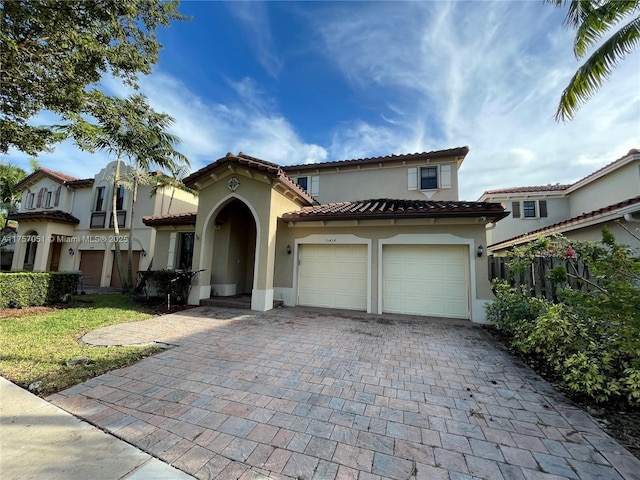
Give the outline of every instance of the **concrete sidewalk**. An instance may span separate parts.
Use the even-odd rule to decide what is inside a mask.
[[[0,474],[3,480],[52,479],[76,480],[95,479],[115,480],[120,479],[137,480],[156,479],[187,480],[193,477],[143,452],[137,448],[98,429],[8,381],[0,376]]]

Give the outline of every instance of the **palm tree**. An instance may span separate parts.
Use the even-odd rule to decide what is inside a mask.
[[[602,42],[578,69],[563,92],[556,113],[556,120],[568,121],[572,119],[581,105],[585,103],[596,93],[614,69],[640,42],[640,0],[545,0],[559,8],[568,3],[568,11],[565,20],[565,25],[576,30],[574,45],[574,54],[578,60],[582,59],[597,42]],[[625,21],[623,25],[606,39],[602,41],[606,34],[615,27]]]
[[[132,255],[135,203],[140,179],[145,176],[141,173],[156,164],[159,168],[178,169],[181,163],[189,164],[187,158],[173,148],[180,140],[165,130],[173,123],[174,119],[168,115],[156,112],[149,106],[145,95],[131,95],[126,98],[108,97],[98,91],[93,91],[91,101],[91,115],[97,120],[97,125],[92,124],[79,116],[74,117],[72,124],[65,128],[75,140],[80,148],[91,151],[104,150],[116,157],[116,165],[112,201],[116,266],[123,290],[126,292],[133,283]],[[121,254],[117,213],[117,189],[126,186],[131,187],[132,193],[130,206],[131,210],[128,249],[128,276],[124,277],[120,263]],[[128,159],[133,171],[132,175],[123,175],[121,165],[123,158]]]
[[[180,169],[170,171],[170,175],[160,173],[154,176],[152,182],[152,186],[150,190],[150,197],[154,196],[160,191],[167,189],[171,189],[171,194],[166,213],[169,214],[171,209],[172,204],[176,190],[184,191],[195,196],[199,193],[195,190],[188,187],[183,183],[182,179],[187,173],[187,168],[178,168]]]
[[[130,204],[131,216],[130,239],[128,246],[127,276],[129,284],[133,286],[133,263],[132,240],[134,231],[135,209],[139,185],[152,183],[149,172],[154,166],[174,171],[186,170],[189,166],[189,162],[186,156],[175,150],[174,146],[180,143],[180,139],[176,136],[165,131],[173,124],[174,120],[170,115],[150,111],[145,119],[148,129],[146,133],[145,140],[140,149],[131,156],[134,163],[131,200]]]

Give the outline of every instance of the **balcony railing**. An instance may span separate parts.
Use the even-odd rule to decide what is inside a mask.
[[[117,213],[118,223],[118,227],[122,228],[125,226],[126,218],[126,210],[118,210]],[[109,227],[113,229],[113,216],[112,214],[108,217],[110,218],[109,223]]]
[[[95,212],[91,214],[90,227],[91,228],[104,228],[105,224],[106,214],[106,212]]]

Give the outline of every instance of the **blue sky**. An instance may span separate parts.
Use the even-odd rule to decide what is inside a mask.
[[[182,2],[180,10],[194,19],[174,24],[158,33],[164,48],[152,75],[141,79],[141,89],[155,109],[172,115],[177,121],[171,130],[183,140],[179,149],[190,158],[193,171],[231,152],[242,152],[284,165],[436,150],[468,145],[471,149],[459,173],[461,200],[476,200],[484,190],[504,187],[572,182],[640,146],[640,50],[627,57],[597,95],[567,124],[556,123],[554,116],[559,95],[578,66],[572,52],[572,32],[563,28],[564,11],[538,1],[411,2]],[[106,155],[88,155],[67,142],[38,158],[40,165],[83,178],[91,177],[110,160]],[[102,84],[110,93],[124,96],[131,92],[120,83],[106,77]],[[7,160],[28,169],[28,157],[12,151]],[[46,113],[37,118],[40,123],[52,122]]]

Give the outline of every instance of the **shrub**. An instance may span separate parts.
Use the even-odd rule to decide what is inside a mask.
[[[163,297],[170,295],[172,304],[186,304],[193,283],[197,277],[199,271],[183,270],[166,270],[149,270],[138,273],[140,280],[137,289],[139,291],[144,291],[155,290],[156,294]]]
[[[0,308],[12,307],[16,308],[47,305],[68,301],[71,295],[76,292],[79,274],[68,272],[2,272],[0,276]]]
[[[514,287],[503,281],[494,281],[493,285],[497,300],[487,308],[488,318],[494,322],[496,327],[509,335],[512,345],[524,353],[535,354],[543,359],[549,369],[562,380],[569,390],[599,402],[615,399],[623,399],[632,404],[640,404],[640,291],[636,285],[640,275],[640,263],[626,246],[617,245],[611,234],[605,229],[602,242],[584,242],[572,241],[560,236],[549,239],[541,239],[523,248],[516,249],[510,267],[517,272],[540,255],[557,257],[565,263],[564,271],[554,267],[549,279],[560,285],[556,304],[544,298],[537,298],[523,286]],[[576,266],[578,259],[588,268],[590,278],[585,278]],[[571,289],[569,280],[577,280],[588,289]]]

